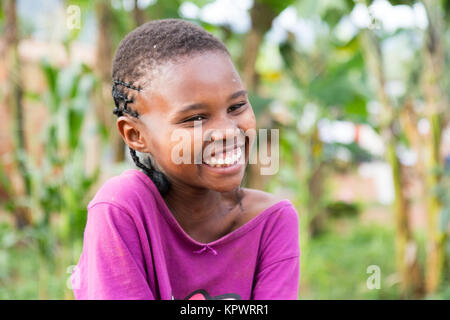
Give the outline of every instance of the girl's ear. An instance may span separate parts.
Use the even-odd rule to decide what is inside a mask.
[[[131,148],[139,152],[148,153],[148,147],[144,136],[139,129],[138,124],[127,116],[120,116],[116,122],[118,130],[122,137],[125,143]]]

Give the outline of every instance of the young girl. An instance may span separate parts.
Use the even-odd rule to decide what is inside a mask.
[[[250,140],[242,134],[255,129],[255,117],[246,92],[224,44],[214,36],[192,23],[177,19],[154,20],[141,26],[126,36],[119,45],[113,63],[113,95],[116,105],[117,127],[129,149],[134,162],[141,170],[131,169],[107,181],[88,205],[88,218],[84,236],[84,246],[79,262],[72,275],[72,285],[76,299],[297,299],[299,280],[299,254],[298,215],[291,203],[284,199],[280,200],[265,192],[240,187],[251,148]],[[214,149],[210,156],[202,156],[200,162],[176,163],[173,159],[173,149],[180,146],[179,140],[174,141],[173,134],[177,129],[188,133],[189,138],[181,150],[194,150],[194,143],[200,143],[201,153],[208,145],[240,140],[244,143]],[[204,133],[199,137],[194,133],[199,123]],[[142,161],[136,152],[147,156]],[[192,153],[192,159],[199,154]]]

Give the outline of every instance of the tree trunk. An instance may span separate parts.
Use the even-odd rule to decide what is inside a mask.
[[[26,153],[26,145],[24,125],[23,94],[19,53],[18,48],[19,37],[18,32],[18,23],[15,0],[3,2],[3,9],[5,16],[5,31],[0,55],[5,62],[6,73],[5,86],[5,94],[4,99],[7,109],[11,110],[10,114],[13,114],[14,131],[14,148],[15,162],[20,175],[22,179],[23,186],[13,185],[15,198],[21,195],[29,195],[31,191],[31,184],[26,163],[24,156]],[[29,208],[17,206],[13,210],[17,228],[21,228],[31,223],[31,214]],[[12,171],[9,175],[15,175]]]
[[[434,293],[438,288],[442,279],[442,274],[445,258],[445,233],[441,230],[439,225],[442,208],[442,204],[435,191],[436,187],[440,184],[440,169],[442,169],[442,163],[440,159],[440,148],[442,129],[442,116],[446,103],[441,85],[445,68],[445,57],[443,43],[443,27],[444,29],[443,11],[438,1],[424,1],[428,18],[428,26],[426,38],[426,44],[423,51],[424,62],[423,83],[423,90],[425,98],[426,108],[426,114],[430,124],[431,134],[430,138],[426,142],[426,154],[425,158],[426,182],[427,190],[426,194],[427,216],[427,229],[428,233],[427,242],[426,285],[427,294]]]
[[[380,113],[379,124],[382,137],[386,148],[386,160],[391,165],[394,185],[395,198],[393,208],[394,212],[395,226],[396,265],[400,278],[403,297],[407,298],[420,293],[422,287],[419,266],[417,259],[417,245],[412,235],[409,222],[409,211],[406,198],[403,189],[405,181],[401,171],[401,165],[396,153],[397,137],[393,129],[394,123],[397,118],[393,107],[385,90],[385,80],[382,54],[380,45],[374,34],[369,30],[362,30],[363,47],[368,70],[373,74],[375,81],[376,95],[382,106]]]
[[[254,4],[250,11],[251,21],[251,29],[247,34],[244,41],[243,52],[240,61],[244,85],[249,92],[255,91],[257,87],[258,78],[255,66],[261,44],[266,33],[271,27],[273,19],[276,17],[277,13],[273,8],[259,0],[255,0]]]
[[[258,84],[258,77],[255,66],[261,44],[262,44],[264,36],[268,30],[270,30],[273,20],[277,14],[273,8],[259,0],[255,0],[254,4],[250,12],[252,22],[250,31],[247,34],[244,41],[243,50],[239,62],[242,73],[243,82],[245,87],[249,93],[256,92]],[[255,164],[249,165],[246,180],[246,185],[251,188],[260,189],[264,189],[264,180],[261,175],[260,170],[261,167],[259,163]]]
[[[135,0],[134,3],[133,13],[132,13],[136,28],[146,22],[147,18],[146,19],[145,11],[141,10],[138,6],[138,0]]]
[[[96,109],[96,113],[101,125],[105,127],[110,136],[110,140],[113,146],[114,158],[114,162],[122,162],[125,158],[125,144],[116,127],[115,117],[112,113],[113,107],[113,103],[111,95],[111,72],[114,47],[111,36],[114,20],[110,1],[101,0],[96,2],[96,12],[98,24],[97,46],[96,57],[96,71],[101,80],[100,87],[100,91],[97,97]]]

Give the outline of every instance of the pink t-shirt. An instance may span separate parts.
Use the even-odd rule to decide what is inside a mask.
[[[297,299],[299,284],[299,225],[297,212],[288,200],[282,200],[263,211],[250,221],[217,240],[206,244],[194,240],[183,230],[169,210],[153,182],[142,171],[131,169],[108,180],[99,190],[88,206],[88,217],[84,235],[83,250],[80,259],[71,276],[73,290],[76,299],[226,299],[260,300],[265,299]]]

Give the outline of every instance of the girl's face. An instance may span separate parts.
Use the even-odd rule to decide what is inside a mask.
[[[150,79],[151,85],[139,93],[135,103],[132,107],[137,109],[140,115],[139,120],[124,116],[118,119],[119,130],[127,143],[133,149],[151,154],[158,168],[165,173],[172,182],[224,192],[233,190],[241,184],[255,131],[255,116],[240,78],[230,58],[221,52],[208,52],[190,56],[176,63],[172,62],[166,63],[159,67]],[[229,164],[227,167],[217,167],[219,163]],[[174,160],[184,158],[184,164]]]

